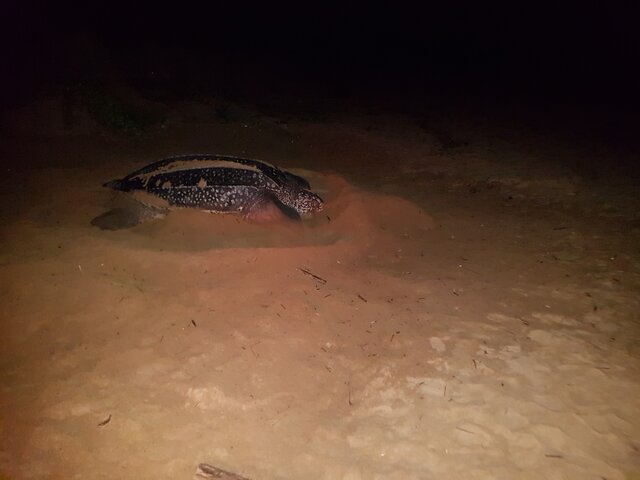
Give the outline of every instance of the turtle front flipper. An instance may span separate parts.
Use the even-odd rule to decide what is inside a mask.
[[[279,221],[300,221],[301,217],[296,210],[282,203],[274,194],[266,192],[260,192],[252,201],[247,203],[241,211],[244,218],[257,223],[267,223]]]

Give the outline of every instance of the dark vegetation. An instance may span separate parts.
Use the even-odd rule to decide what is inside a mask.
[[[249,109],[273,116],[321,121],[346,113],[410,115],[437,136],[446,150],[467,143],[449,125],[458,121],[507,135],[516,130],[532,133],[553,142],[576,146],[591,152],[610,150],[620,166],[632,172],[637,164],[637,128],[640,123],[638,86],[639,42],[632,14],[610,6],[548,7],[540,4],[506,6],[474,5],[378,8],[319,5],[301,12],[295,5],[250,4],[239,6],[215,3],[200,11],[158,4],[98,5],[37,5],[9,1],[5,45],[12,45],[4,58],[15,74],[4,77],[1,101],[5,108],[51,93],[65,95],[65,119],[72,124],[76,108],[85,108],[100,125],[125,134],[139,134],[162,123],[168,110],[178,102],[195,102],[210,109],[210,120],[223,122],[246,121]]]

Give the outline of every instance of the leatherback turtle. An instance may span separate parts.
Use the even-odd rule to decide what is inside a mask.
[[[189,208],[222,213],[239,213],[250,219],[258,220],[271,219],[280,214],[295,220],[323,209],[323,201],[319,196],[311,192],[309,183],[303,178],[262,161],[226,155],[195,154],[165,158],[133,172],[123,178],[105,183],[105,187],[134,194],[134,198],[140,202],[138,210],[134,213],[130,210],[126,212],[114,210],[92,220],[93,225],[109,229],[131,226],[146,218],[161,216],[170,208]]]

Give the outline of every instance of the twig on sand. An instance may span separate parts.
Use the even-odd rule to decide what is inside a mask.
[[[351,390],[351,375],[349,375],[349,378],[347,383],[348,389],[348,402],[349,406],[353,406]]]
[[[194,327],[197,327],[197,322],[196,324],[195,320],[191,319],[191,322]]]
[[[328,281],[314,274],[308,270],[307,269],[299,268],[300,271],[309,276],[310,276],[321,283],[322,284],[326,284],[327,282]]]
[[[364,303],[368,303],[366,297],[365,299],[362,295],[358,294],[357,293],[357,297],[363,301]]]
[[[555,458],[560,459],[564,458],[564,456],[559,454],[545,454],[545,457],[550,458]]]
[[[232,480],[249,480],[248,478],[239,475],[216,467],[205,463],[201,463],[198,467],[193,479],[209,479]]]
[[[110,421],[112,417],[112,416],[110,413],[109,416],[104,420],[98,423],[97,426],[99,426],[99,427],[107,425]]]
[[[470,434],[474,435],[477,433],[475,432],[471,431],[461,427],[456,427],[456,429]]]

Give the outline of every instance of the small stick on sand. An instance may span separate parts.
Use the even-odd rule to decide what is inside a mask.
[[[104,420],[98,423],[97,426],[99,426],[99,427],[107,425],[110,421],[112,417],[112,416],[110,413],[109,416]]]
[[[301,268],[298,269],[305,274],[310,276],[321,283],[321,284],[325,284],[328,282],[324,279],[314,274],[308,270]]]
[[[464,432],[474,435],[476,434],[475,432],[465,429],[461,427],[456,427],[456,429],[457,429]]]
[[[249,480],[248,478],[239,475],[216,467],[205,463],[201,463],[198,468],[194,477],[195,480],[204,479],[236,480]]]
[[[359,294],[357,295],[359,299],[361,299],[364,303],[368,303],[367,300],[361,295]]]

